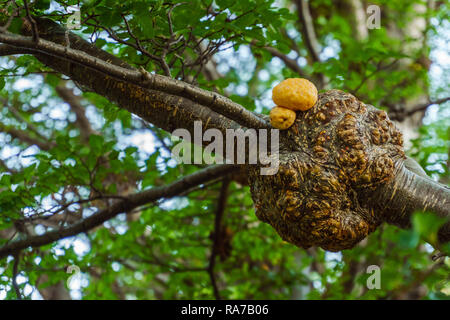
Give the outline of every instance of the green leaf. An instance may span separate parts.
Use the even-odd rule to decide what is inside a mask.
[[[91,146],[92,150],[93,153],[97,155],[102,153],[103,147],[104,139],[102,136],[93,134],[94,135],[90,135],[89,140],[89,145]]]
[[[419,212],[414,214],[412,220],[413,226],[415,231],[422,236],[429,242],[434,245],[437,244],[437,234],[439,229],[446,221],[446,219],[439,217],[433,213],[423,212]]]

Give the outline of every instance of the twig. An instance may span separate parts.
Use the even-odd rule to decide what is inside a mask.
[[[361,88],[365,83],[366,81],[379,72],[384,70],[388,69],[393,66],[397,63],[399,59],[394,59],[392,62],[384,66],[382,66],[382,62],[384,61],[379,61],[377,64],[376,69],[368,75],[365,75],[362,79],[360,83],[355,89],[349,91],[354,95],[361,89]]]
[[[89,136],[96,133],[92,127],[90,122],[85,113],[85,109],[80,102],[80,97],[75,95],[72,90],[64,86],[56,86],[55,90],[62,100],[63,99],[66,103],[68,103],[71,109],[76,115],[76,123],[79,128],[80,135],[84,141],[89,141]]]
[[[13,20],[16,16],[16,13],[17,15],[19,9],[16,3],[12,0],[9,0],[7,6],[8,6],[12,3],[13,3],[17,6],[16,7],[13,13],[9,16],[7,21],[4,25],[0,27],[0,32],[6,32],[10,26]],[[1,10],[6,10],[7,9],[3,9]],[[1,11],[3,12],[5,11]]]
[[[7,100],[2,98],[0,98],[0,102],[2,102],[4,106],[8,107],[7,108],[11,113],[14,117],[18,121],[26,124],[26,128],[35,133],[37,137],[43,140],[47,141],[49,139],[42,134],[41,134],[37,128],[31,123],[25,119],[24,119],[20,113],[13,105],[9,104]]]
[[[37,26],[36,22],[32,17],[29,10],[28,5],[26,0],[24,0],[24,6],[26,13],[27,20],[28,20],[31,26],[32,35],[33,41],[38,42],[39,40],[39,35]]]
[[[222,184],[216,212],[215,219],[212,248],[208,267],[208,271],[216,300],[221,300],[221,296],[218,288],[215,274],[214,270],[216,258],[221,241],[221,228],[222,220],[225,209],[228,196],[228,189],[230,182],[230,178],[223,178]]]
[[[18,286],[17,282],[18,268],[20,260],[20,251],[14,255],[13,273],[12,278],[12,284],[16,294],[18,300],[22,300],[22,297],[19,286]]]
[[[450,101],[450,97],[447,97],[443,98],[432,101],[426,102],[428,103],[419,104],[414,107],[406,113],[406,116],[410,116],[417,112],[420,112],[425,110],[430,106],[436,104],[440,104]]]
[[[304,78],[309,78],[303,70],[298,64],[296,60],[290,58],[276,49],[271,47],[264,47],[264,49],[268,51],[272,56],[277,57],[283,61],[288,68],[295,72],[300,76]]]
[[[441,104],[450,101],[450,97],[447,97],[439,99],[420,104],[417,105],[408,110],[404,110],[404,108],[397,110],[394,111],[389,114],[390,119],[400,121],[415,114],[415,113],[424,111],[430,106],[436,104]]]

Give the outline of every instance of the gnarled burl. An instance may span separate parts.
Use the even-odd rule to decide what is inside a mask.
[[[290,130],[280,131],[279,171],[273,175],[261,175],[258,166],[249,166],[249,182],[257,216],[261,220],[272,225],[283,239],[300,247],[319,246],[326,250],[335,251],[351,248],[373,231],[383,222],[395,224],[401,227],[409,227],[411,214],[416,210],[429,210],[447,218],[449,214],[449,189],[408,169],[405,165],[406,158],[403,149],[402,135],[390,120],[385,112],[363,103],[350,94],[337,90],[331,90],[319,95],[319,100],[313,108],[305,112],[297,112],[297,118]],[[439,231],[438,237],[441,242],[448,241],[450,234],[448,224]]]

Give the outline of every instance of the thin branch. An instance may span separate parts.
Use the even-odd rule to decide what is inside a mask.
[[[8,20],[5,25],[1,26],[0,27],[0,32],[2,32],[7,31],[7,30],[10,26],[13,20],[16,16],[19,10],[19,8],[16,3],[13,0],[9,0],[7,6],[9,6],[12,2],[15,6],[16,4],[16,7],[11,15],[9,15]],[[2,9],[2,13],[7,13],[7,9]]]
[[[359,0],[349,0],[347,5],[348,5],[350,12],[347,16],[351,23],[357,41],[362,41],[368,37],[368,29],[366,23],[367,18],[364,6],[363,1]]]
[[[25,0],[24,1],[24,6],[26,13],[26,17],[31,27],[33,41],[37,42],[39,39],[39,35],[37,26],[36,22],[32,17],[30,13],[30,12],[27,1]]]
[[[39,247],[59,240],[65,238],[76,235],[82,232],[86,232],[98,226],[121,213],[129,212],[135,208],[162,198],[169,198],[174,197],[194,186],[205,183],[218,177],[223,176],[240,168],[234,165],[216,165],[198,171],[190,175],[184,177],[168,185],[147,190],[131,195],[126,199],[119,201],[111,206],[92,215],[68,227],[48,232],[42,235],[28,237],[28,238],[11,243],[0,248],[0,259],[4,258],[21,250],[30,247]]]
[[[27,129],[33,132],[36,136],[42,140],[44,140],[45,141],[49,139],[43,135],[31,122],[26,120],[15,107],[8,102],[7,99],[1,98],[0,97],[0,102],[2,102],[4,106],[6,106],[9,111],[14,117],[16,120],[20,122],[25,124]]]
[[[308,1],[304,0],[295,0],[299,17],[302,27],[302,33],[304,37],[305,43],[309,53],[314,62],[320,62],[320,58],[319,55],[321,50],[320,45],[317,39],[314,26],[312,17],[310,12],[309,5]]]
[[[404,119],[413,115],[418,112],[422,112],[426,110],[429,106],[437,104],[442,104],[446,102],[450,101],[450,97],[446,97],[444,98],[438,99],[417,105],[408,110],[406,110],[402,108],[398,110],[394,110],[391,112],[389,114],[390,119],[400,121],[404,120]]]
[[[45,142],[35,138],[29,136],[28,132],[23,131],[12,128],[7,127],[0,123],[0,132],[3,132],[8,134],[24,143],[28,144],[29,145],[35,145],[37,146],[42,150],[48,151],[50,149],[54,146],[54,142],[47,141]]]
[[[303,70],[298,64],[296,60],[290,58],[276,49],[271,47],[264,47],[264,49],[268,51],[272,56],[277,57],[283,61],[288,68],[295,72],[300,76],[304,78],[309,78]]]
[[[216,209],[215,219],[212,248],[208,267],[208,271],[216,300],[221,300],[220,292],[219,291],[214,270],[218,249],[221,244],[221,229],[222,220],[225,209],[228,196],[228,190],[230,182],[230,178],[224,178],[222,184],[218,201],[217,210]]]
[[[311,58],[312,62],[321,62],[320,55],[321,50],[321,46],[317,38],[315,30],[314,25],[309,6],[309,2],[305,0],[295,0],[295,2],[302,30],[301,29],[303,42],[304,42]],[[329,80],[324,74],[320,73],[318,76],[319,88],[324,88],[328,86]]]
[[[0,167],[3,167],[6,171],[7,172],[13,173],[13,174],[18,172],[14,169],[9,167],[4,160],[0,159]]]
[[[17,283],[18,269],[19,264],[20,260],[20,251],[14,255],[13,273],[12,276],[12,284],[16,294],[18,300],[22,300],[22,296],[20,290],[20,289]]]
[[[161,91],[165,93],[187,98],[200,104],[248,128],[271,128],[270,124],[243,107],[229,99],[216,93],[208,91],[181,81],[157,74],[152,74],[143,70],[129,69],[114,65],[87,54],[82,51],[69,48],[59,45],[53,42],[41,39],[35,43],[31,38],[5,32],[0,34],[0,42],[31,50],[36,53],[40,53],[53,56],[71,61],[78,64],[114,77],[120,80],[130,82],[145,88]]]
[[[62,86],[56,86],[55,89],[58,95],[67,103],[68,103],[71,109],[76,115],[76,123],[79,128],[81,137],[84,141],[88,141],[89,136],[96,133],[92,127],[90,121],[86,116],[85,109],[80,102],[80,97],[74,94],[72,90],[66,87]]]
[[[425,111],[429,106],[436,104],[442,104],[448,101],[450,101],[450,97],[446,97],[444,98],[443,98],[432,101],[426,102],[428,103],[419,104],[415,106],[411,109],[406,112],[406,116],[410,116],[417,112]]]
[[[0,77],[4,78],[15,77],[25,77],[29,75],[36,75],[53,74],[60,74],[59,72],[53,71],[47,71],[41,70],[43,71],[28,72],[21,74],[10,74],[0,75]]]
[[[386,70],[394,66],[399,60],[400,59],[394,59],[393,61],[388,64],[384,66],[382,66],[383,59],[377,63],[376,69],[369,74],[364,76],[359,84],[355,89],[351,90],[349,90],[353,95],[357,95],[356,94],[366,82],[368,80],[379,72]]]

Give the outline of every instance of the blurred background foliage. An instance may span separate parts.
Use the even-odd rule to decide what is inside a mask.
[[[409,107],[449,97],[449,3],[445,1],[395,0],[366,1],[316,0],[307,2],[320,51],[318,57],[309,49],[297,8],[301,1],[245,0],[192,0],[181,2],[153,0],[127,1],[122,0],[56,1],[29,1],[31,13],[65,24],[69,16],[68,5],[81,6],[81,29],[74,32],[133,65],[183,80],[228,96],[248,109],[267,114],[272,106],[271,88],[286,77],[308,77],[322,90],[336,88],[350,92],[363,101],[385,110],[400,123],[413,116],[420,118],[407,126],[412,135],[406,149],[436,181],[449,185],[450,103],[428,104],[418,113],[408,114]],[[422,237],[423,230],[431,229],[439,222],[428,216],[416,215],[411,231],[384,225],[353,249],[335,253],[314,248],[303,250],[282,241],[271,227],[256,219],[248,186],[234,182],[220,181],[199,187],[184,196],[151,204],[127,215],[122,214],[91,231],[38,248],[23,251],[17,260],[10,256],[0,262],[0,299],[33,299],[62,297],[79,299],[449,299],[449,259],[431,260],[433,249]],[[69,224],[108,205],[115,195],[123,196],[144,189],[166,184],[197,170],[198,166],[177,163],[169,154],[173,142],[169,134],[146,123],[94,93],[85,92],[69,79],[47,68],[30,55],[15,55],[0,59],[0,245]],[[381,28],[359,32],[354,9],[356,3],[364,10],[372,3],[381,7]],[[213,230],[222,184],[229,186],[220,230]],[[378,265],[381,271],[381,288],[369,290],[366,285],[369,265]],[[215,250],[215,263],[211,269],[214,233],[219,231],[221,240]],[[24,1],[1,1],[3,7],[11,11]],[[82,273],[67,273],[67,267],[76,265]],[[79,106],[60,93],[64,87]],[[107,197],[99,200],[79,202],[99,195]],[[422,30],[416,20],[427,21]]]

